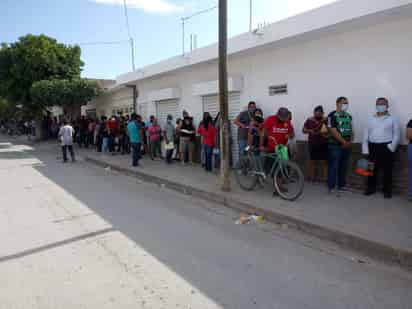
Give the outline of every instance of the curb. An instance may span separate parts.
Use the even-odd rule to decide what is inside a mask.
[[[278,224],[288,224],[290,227],[323,240],[331,241],[343,247],[360,253],[366,256],[386,263],[395,264],[412,272],[412,251],[397,248],[344,232],[327,227],[311,223],[304,220],[278,213],[274,211],[269,211],[232,198],[225,197],[224,194],[205,191],[191,186],[168,180],[160,177],[147,174],[141,171],[132,170],[121,166],[86,156],[84,156],[84,160],[101,167],[109,167],[114,170],[130,176],[138,178],[144,181],[163,186],[169,189],[207,201],[217,203],[240,212],[248,213],[252,213],[263,216],[267,221]]]

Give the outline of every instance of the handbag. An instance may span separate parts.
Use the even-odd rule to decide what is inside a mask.
[[[174,150],[174,143],[172,142],[168,142],[170,143],[166,143],[165,146],[165,150],[169,151],[170,150]]]

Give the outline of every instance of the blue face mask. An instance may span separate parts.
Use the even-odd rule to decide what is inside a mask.
[[[386,113],[387,111],[387,107],[384,105],[377,105],[376,108],[377,112],[380,113]]]
[[[342,107],[342,111],[346,112],[349,108],[349,104],[343,104]]]

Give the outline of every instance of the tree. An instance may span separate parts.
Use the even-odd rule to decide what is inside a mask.
[[[0,97],[0,120],[2,120],[6,121],[13,117],[17,113],[17,109],[15,105],[10,103],[10,102],[5,99]]]
[[[32,86],[30,93],[33,102],[36,106],[40,106],[44,109],[53,106],[61,106],[67,115],[72,118],[76,117],[79,113],[81,106],[86,104],[101,92],[100,88],[96,82],[84,79],[63,80],[59,80],[46,80],[35,82]]]
[[[40,114],[45,107],[37,101],[32,101],[31,92],[32,85],[36,82],[44,80],[61,79],[79,79],[82,68],[84,64],[80,58],[81,54],[81,50],[79,46],[70,46],[59,43],[54,39],[43,35],[36,36],[30,34],[20,38],[17,42],[10,44],[2,44],[0,48],[0,96],[1,96],[16,104],[21,104],[23,109],[31,113]]]

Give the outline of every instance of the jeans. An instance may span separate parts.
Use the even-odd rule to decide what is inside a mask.
[[[131,143],[132,151],[132,166],[136,167],[139,166],[139,161],[141,157],[141,143]]]
[[[103,137],[102,142],[102,147],[101,149],[102,153],[106,153],[108,151],[109,143],[109,138],[107,137]]]
[[[240,140],[238,141],[239,149],[239,157],[241,157],[243,155],[245,150],[248,145],[248,141],[246,140]]]
[[[67,162],[68,161],[67,154],[67,150],[69,150],[71,158],[73,162],[75,161],[75,157],[73,147],[72,145],[63,145],[62,148],[63,158],[63,162]]]
[[[408,147],[408,154],[409,172],[409,198],[412,199],[412,144],[409,144]]]
[[[208,145],[203,145],[204,153],[205,162],[205,166],[204,167],[206,171],[211,172],[212,170],[212,161],[213,151],[213,147]]]
[[[328,186],[329,190],[335,189],[337,183],[337,189],[339,190],[345,187],[346,183],[346,178],[349,161],[351,153],[351,149],[343,149],[340,145],[330,144],[328,147]]]

